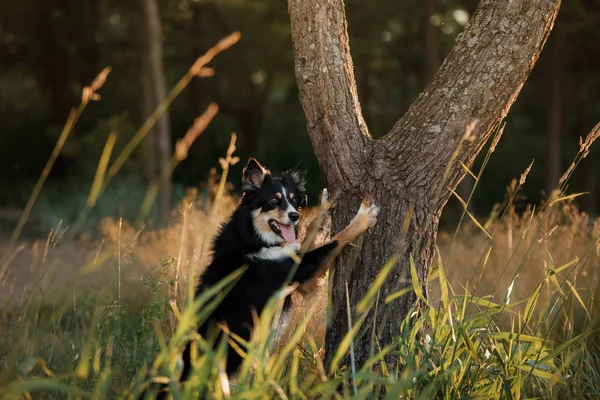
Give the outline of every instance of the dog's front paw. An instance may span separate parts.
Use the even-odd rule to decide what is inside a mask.
[[[343,245],[350,243],[362,234],[375,225],[380,211],[378,207],[374,204],[372,204],[370,196],[365,196],[358,211],[348,226],[333,239],[338,240]]]
[[[371,202],[370,196],[366,196],[363,200],[355,218],[361,219],[361,224],[365,230],[374,226],[377,221],[377,218],[379,214],[379,209],[376,205]]]
[[[327,207],[329,200],[329,194],[327,188],[324,188],[322,191],[321,201],[320,205],[323,209],[323,207]]]
[[[374,226],[377,221],[377,218],[379,214],[379,208],[374,204],[372,204],[370,196],[366,196],[363,200],[360,207],[351,224],[356,226],[360,232],[363,232]]]

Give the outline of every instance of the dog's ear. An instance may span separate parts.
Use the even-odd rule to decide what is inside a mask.
[[[244,192],[259,189],[262,185],[267,174],[270,172],[263,167],[262,167],[258,161],[254,158],[250,158],[247,165],[243,170],[242,185],[242,189]]]
[[[285,173],[290,176],[294,182],[298,187],[300,191],[304,192],[306,189],[306,183],[307,169],[305,161],[301,160],[299,163]]]

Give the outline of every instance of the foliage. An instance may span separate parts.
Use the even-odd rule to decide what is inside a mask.
[[[177,259],[162,261],[154,273],[145,272],[143,281],[132,282],[113,269],[101,287],[93,291],[79,283],[72,281],[73,296],[68,294],[64,285],[42,296],[33,290],[14,311],[4,306],[0,354],[2,398],[26,397],[61,398],[121,398],[137,393],[152,382],[168,383],[175,398],[194,398],[210,396],[217,398],[281,397],[286,398],[365,398],[383,396],[387,398],[516,398],[527,397],[550,398],[597,396],[600,366],[595,341],[596,317],[578,330],[565,330],[563,336],[550,338],[545,323],[554,323],[566,301],[574,296],[587,298],[572,287],[562,275],[565,270],[579,268],[577,263],[549,269],[546,277],[520,302],[511,301],[509,292],[500,302],[489,296],[476,297],[466,289],[462,294],[452,294],[445,268],[440,263],[431,274],[429,285],[438,287],[440,298],[423,312],[415,309],[406,318],[394,344],[387,348],[374,350],[371,358],[365,365],[333,369],[329,378],[321,360],[320,338],[311,336],[314,324],[324,324],[323,314],[315,323],[315,307],[310,303],[299,315],[296,328],[285,338],[276,354],[269,353],[285,289],[264,311],[251,343],[229,344],[248,355],[238,378],[230,381],[223,374],[225,342],[213,350],[207,338],[199,338],[191,329],[207,312],[216,299],[217,290],[199,299],[192,305],[182,296],[177,304],[173,288]],[[191,381],[181,387],[174,382],[182,369],[177,359],[185,340],[194,339],[198,349]],[[111,263],[125,268],[128,264],[128,228],[121,228],[123,250],[109,249]],[[378,287],[391,269],[384,267],[368,296],[359,305],[364,315],[378,303]],[[336,363],[351,350],[354,338],[351,334],[340,346]],[[553,299],[540,295],[548,285],[555,289],[553,277],[561,277]],[[420,291],[420,282],[412,281],[408,289]],[[144,291],[144,299],[138,298],[136,285]],[[592,309],[593,296],[588,296],[586,307]],[[364,319],[351,322],[359,328]],[[378,326],[365,328],[368,335]],[[500,323],[502,314],[510,320]],[[574,316],[569,316],[568,323],[574,323]]]
[[[14,187],[30,184],[39,174],[72,104],[76,104],[81,88],[107,64],[114,70],[102,93],[103,99],[84,114],[48,181],[52,184],[67,181],[87,182],[92,178],[97,160],[110,129],[117,129],[120,141],[128,139],[140,122],[143,93],[140,76],[140,15],[137,2],[96,2],[88,0],[46,1],[27,0],[5,4],[0,19],[0,116],[4,124],[0,138],[0,169],[3,173],[2,186]],[[225,0],[217,1],[170,0],[161,2],[167,87],[171,88],[192,62],[220,37],[237,29],[244,35],[238,47],[213,62],[217,72],[213,78],[194,81],[170,109],[174,143],[209,102],[218,102],[221,113],[190,150],[190,157],[174,171],[174,182],[183,188],[204,181],[213,159],[227,147],[228,137],[221,132],[238,132],[241,158],[255,156],[274,169],[288,168],[290,159],[307,159],[311,176],[309,194],[313,199],[323,186],[305,129],[305,121],[297,96],[286,2]],[[402,3],[374,0],[366,8],[363,1],[349,0],[346,4],[361,105],[373,135],[377,137],[388,131],[428,82],[423,41],[426,20],[422,1],[409,0]],[[544,53],[509,118],[509,132],[498,147],[499,156],[492,160],[488,168],[497,180],[482,183],[473,204],[481,215],[503,197],[503,185],[522,170],[534,158],[538,160],[524,194],[537,203],[544,183],[545,145],[549,108],[547,101],[552,95],[549,80],[553,59],[550,51]],[[595,97],[600,83],[595,67],[600,56],[597,28],[600,10],[593,0],[565,2],[547,47],[551,48],[558,34],[564,36],[563,56],[559,58],[564,72],[562,144],[563,156],[575,148],[578,135],[600,120],[600,104]],[[477,3],[473,0],[436,0],[436,11],[429,21],[433,26],[440,61],[449,50],[464,21],[456,15],[469,15]],[[145,186],[144,151],[135,151],[124,170],[130,179],[140,182],[134,186]],[[0,191],[0,206],[23,207],[27,196],[10,190]],[[572,181],[574,191],[594,190],[593,179],[583,177]],[[584,205],[587,212],[596,212],[597,203],[592,197]],[[446,216],[447,221],[461,209],[454,202]],[[592,157],[582,167],[594,172],[597,166]],[[241,167],[235,166],[232,173],[240,173]]]
[[[0,242],[0,398],[127,398],[165,382],[176,398],[376,398],[536,398],[593,397],[599,396],[600,368],[597,307],[598,291],[598,222],[579,210],[566,191],[567,178],[542,207],[523,207],[516,201],[526,177],[510,186],[504,203],[494,208],[487,222],[478,221],[461,198],[462,216],[472,222],[460,224],[453,236],[440,234],[440,256],[427,279],[432,295],[426,298],[415,270],[399,292],[384,296],[379,290],[394,262],[384,265],[364,299],[357,304],[358,320],[348,320],[349,332],[327,369],[322,362],[327,293],[324,283],[304,298],[294,293],[294,329],[273,338],[286,288],[266,307],[250,343],[239,343],[235,337],[211,347],[210,338],[199,337],[193,330],[235,278],[194,301],[191,296],[199,267],[207,264],[210,238],[236,205],[232,184],[226,184],[227,173],[238,176],[234,161],[235,137],[231,140],[220,179],[212,169],[205,189],[185,192],[169,226],[150,227],[140,199],[153,199],[135,172],[142,155],[129,152],[129,172],[108,185],[105,172],[96,166],[109,129],[119,128],[125,140],[136,135],[131,111],[136,103],[136,50],[129,40],[135,27],[136,10],[129,2],[95,10],[88,2],[67,2],[91,19],[104,42],[85,35],[70,37],[68,31],[87,32],[60,4],[49,2],[38,10],[31,1],[12,4],[5,15],[12,18],[0,45],[9,50],[3,61],[15,68],[0,74],[2,93],[18,93],[11,84],[15,76],[26,83],[18,101],[0,96],[0,113],[14,113],[6,128],[24,133],[33,144],[31,129],[43,127],[44,143],[22,149],[11,135],[3,137],[2,151],[11,153],[0,168],[7,176],[20,159],[28,172],[14,176],[19,180],[44,167],[38,156],[50,150],[60,133],[52,115],[81,92],[74,83],[97,67],[79,63],[69,74],[60,90],[41,89],[50,82],[38,82],[21,48],[35,35],[28,25],[15,23],[21,17],[33,24],[37,16],[50,17],[54,23],[39,28],[52,39],[36,49],[43,62],[35,66],[49,73],[73,62],[72,45],[80,52],[95,46],[122,74],[104,87],[102,107],[91,107],[74,130],[75,140],[67,143],[53,173],[66,177],[69,168],[77,168],[87,185],[76,179],[43,190],[35,206],[53,228],[45,240]],[[187,127],[203,103],[217,99],[228,118],[217,120],[200,140],[206,146],[189,149],[196,164],[174,172],[180,183],[197,181],[204,165],[215,158],[206,156],[224,148],[229,138],[215,133],[245,127],[242,154],[252,148],[275,169],[284,168],[296,149],[280,150],[293,139],[309,152],[293,79],[290,50],[285,5],[262,1],[232,2],[165,2],[166,52],[172,67],[169,79],[171,87],[208,44],[189,43],[190,31],[212,43],[211,31],[230,30],[226,23],[246,23],[249,40],[242,50],[244,62],[238,62],[239,54],[226,53],[214,63],[218,72],[214,80],[194,82],[187,103],[181,98],[173,103],[174,126]],[[415,72],[421,56],[403,51],[413,45],[421,28],[409,12],[397,17],[392,5],[380,3],[387,13],[374,13],[374,6],[363,16],[384,26],[384,31],[353,47],[358,64],[373,77],[366,85],[383,108],[365,107],[375,127],[385,127],[396,113],[397,103],[407,107],[426,80]],[[413,290],[428,307],[413,306],[390,347],[371,349],[372,357],[363,365],[355,365],[352,355],[359,335],[378,333],[378,323],[366,324],[368,310]],[[499,169],[517,176],[518,162],[508,166],[500,153],[490,160],[491,149],[481,163],[494,179],[477,179],[478,191],[494,199],[503,196]],[[177,357],[187,339],[196,343],[192,379],[181,387],[176,380],[182,369]],[[451,1],[440,1],[439,29],[449,39],[458,27],[451,11],[461,5]],[[229,380],[223,373],[225,348],[248,355],[238,377]],[[64,240],[65,228],[61,221],[80,223],[77,232],[100,228],[103,240]],[[536,124],[524,105],[510,123],[520,135]],[[359,2],[348,1],[351,34],[361,38]],[[100,191],[93,196],[88,183],[94,171],[100,171]],[[273,38],[264,54],[251,47],[266,36]],[[593,138],[581,144],[573,168],[581,162]],[[7,198],[27,198],[7,183]],[[255,144],[247,142],[259,125],[264,131]],[[43,106],[45,96],[52,96],[53,112]],[[400,70],[412,71],[400,79],[389,80]],[[50,49],[65,57],[44,58]],[[508,142],[505,149],[518,148],[520,141]],[[527,140],[529,147],[541,147],[539,140]],[[416,11],[419,2],[407,2],[407,7]],[[126,144],[116,143],[119,155]],[[442,41],[445,50],[452,40]]]
[[[2,276],[3,293],[8,293],[3,307],[0,346],[0,397],[87,398],[127,398],[145,389],[156,390],[156,383],[167,383],[175,398],[248,398],[252,397],[313,398],[517,398],[526,397],[549,398],[598,396],[600,363],[598,355],[596,303],[598,288],[595,272],[597,227],[572,206],[570,197],[552,203],[550,219],[526,214],[519,217],[509,201],[505,206],[506,214],[494,213],[486,224],[461,229],[454,243],[439,242],[457,257],[445,263],[440,259],[430,273],[428,285],[433,294],[426,300],[415,270],[403,290],[382,298],[379,290],[394,262],[384,265],[365,298],[357,306],[359,319],[348,323],[354,327],[339,348],[330,370],[322,364],[326,293],[325,285],[305,298],[294,294],[294,328],[278,338],[273,337],[286,288],[264,311],[251,343],[238,343],[235,337],[212,348],[209,338],[201,338],[192,330],[217,300],[219,288],[191,303],[197,265],[207,265],[207,244],[220,222],[227,217],[237,202],[213,181],[208,198],[190,190],[179,207],[173,224],[159,230],[143,232],[122,221],[106,220],[102,223],[103,243],[89,244],[79,259],[65,252],[71,245],[60,245],[60,235],[51,232],[43,252],[30,248],[38,256],[12,258]],[[415,306],[402,325],[392,346],[372,350],[372,357],[363,365],[353,365],[349,358],[358,335],[376,333],[378,325],[364,325],[368,310],[413,289],[429,306],[424,309]],[[181,386],[176,383],[182,367],[177,358],[186,340],[196,342],[195,366],[190,382]],[[230,380],[223,374],[225,347],[248,355],[238,377]],[[511,228],[516,242],[512,250],[493,254],[482,230],[496,224],[497,247],[506,241]],[[505,279],[501,271],[516,260],[516,264],[536,269],[539,273],[511,269]],[[18,271],[30,269],[33,275],[19,282]],[[159,259],[165,254],[177,254],[177,258]],[[17,286],[33,281],[25,291]],[[519,245],[530,250],[520,253]]]

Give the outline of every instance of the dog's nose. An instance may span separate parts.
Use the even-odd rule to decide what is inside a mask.
[[[299,217],[299,213],[294,211],[293,212],[289,212],[288,215],[289,219],[293,222],[294,222],[298,221]]]

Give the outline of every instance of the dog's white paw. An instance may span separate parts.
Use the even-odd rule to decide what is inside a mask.
[[[374,204],[372,204],[366,211],[366,212],[368,216],[368,224],[369,228],[371,228],[376,224],[378,215],[379,215],[380,209]]]
[[[369,228],[372,228],[376,224],[378,215],[380,211],[378,207],[374,204],[367,204],[366,205],[364,201],[361,205],[356,217],[364,220]]]
[[[321,206],[326,206],[329,200],[329,196],[328,191],[325,187],[322,191],[321,202]]]
[[[370,196],[366,196],[363,200],[359,209],[356,215],[353,220],[357,222],[361,228],[361,230],[366,230],[373,227],[376,223],[380,210],[376,205],[371,203]]]

